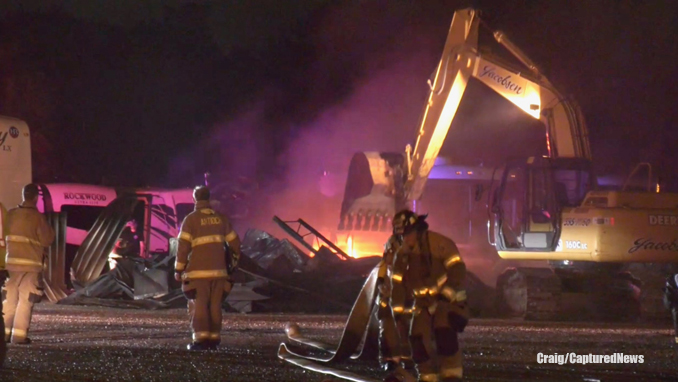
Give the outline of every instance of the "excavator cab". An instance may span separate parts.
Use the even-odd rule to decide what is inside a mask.
[[[493,192],[490,204],[490,238],[494,246],[500,251],[534,252],[555,251],[557,246],[561,231],[560,221],[563,209],[579,207],[586,195],[595,185],[595,178],[590,170],[590,162],[586,160],[565,158],[559,159],[530,157],[526,160],[517,160],[507,163],[503,171],[499,185]]]

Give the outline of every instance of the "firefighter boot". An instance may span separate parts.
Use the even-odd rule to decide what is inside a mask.
[[[209,347],[209,350],[217,350],[217,349],[221,342],[220,329],[219,327],[219,331],[213,332],[210,333],[208,338],[206,341]]]
[[[191,344],[187,345],[187,349],[191,351],[201,351],[210,350],[210,344],[207,342],[192,342]]]
[[[13,344],[23,345],[27,345],[31,343],[32,342],[30,338],[26,337],[25,338],[15,339],[14,339],[10,342]]]
[[[398,364],[393,372],[389,373],[383,381],[386,382],[416,382],[417,378],[412,375],[401,366]]]
[[[206,342],[207,344],[208,350],[217,350],[219,345],[220,345],[220,339],[218,340],[211,339]]]

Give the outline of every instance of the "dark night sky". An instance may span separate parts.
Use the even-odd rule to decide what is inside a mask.
[[[585,1],[353,1],[289,0],[227,1],[91,0],[69,1],[26,0],[0,2],[0,113],[25,119],[34,132],[36,178],[43,181],[62,180],[97,183],[103,179],[116,185],[191,186],[206,169],[227,179],[237,174],[268,180],[295,182],[295,168],[310,167],[300,174],[314,174],[324,169],[344,172],[350,152],[362,150],[399,150],[414,137],[427,89],[426,82],[438,60],[454,10],[472,3],[483,10],[485,20],[496,29],[503,29],[540,66],[553,83],[580,103],[588,122],[596,165],[600,171],[626,173],[638,161],[651,161],[665,177],[675,177],[678,111],[676,107],[678,66],[676,2],[607,0]],[[528,129],[533,135],[535,127],[504,101],[479,85],[471,87],[460,112],[466,127],[451,134],[444,152],[462,161],[479,162],[497,158],[468,159],[468,155],[507,154],[523,146],[512,130]],[[493,139],[489,126],[495,126],[501,139]]]

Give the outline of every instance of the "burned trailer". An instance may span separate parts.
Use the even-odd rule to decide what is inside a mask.
[[[171,190],[159,189],[118,189],[116,198],[103,210],[79,247],[73,260],[71,271],[72,281],[75,291],[68,297],[56,300],[63,304],[91,304],[108,306],[150,308],[167,307],[167,303],[183,299],[178,290],[180,285],[173,278],[172,242],[178,235],[183,218],[193,210],[192,189]],[[137,221],[136,236],[140,239],[139,252],[116,260],[117,264],[112,270],[108,263],[109,256],[129,220]],[[110,300],[126,300],[129,302],[114,302]]]
[[[169,252],[169,238],[177,236],[183,217],[193,210],[191,189],[168,190],[142,189],[119,189],[103,186],[80,184],[58,183],[60,184],[40,184],[40,197],[38,201],[38,209],[48,217],[57,234],[56,244],[49,251],[48,279],[61,280],[69,288],[73,287],[71,270],[79,267],[72,265],[80,248],[86,240],[87,236],[100,222],[106,208],[120,198],[131,198],[137,200],[129,213],[123,214],[118,218],[124,220],[122,224],[131,219],[137,220],[141,245],[139,257],[144,258],[165,257]],[[79,273],[75,279],[80,283],[88,281],[95,273],[104,270],[97,267],[88,271],[88,276]],[[57,275],[57,267],[62,269],[63,276]],[[55,296],[49,299],[54,301]]]
[[[39,210],[45,214],[57,233],[55,243],[49,248],[44,278],[47,282],[47,296],[51,302],[59,301],[75,288],[79,288],[91,282],[107,270],[107,258],[126,223],[132,219],[138,222],[138,235],[140,239],[140,249],[137,261],[159,262],[170,254],[170,239],[177,236],[183,218],[193,210],[192,190],[188,189],[169,190],[161,189],[115,189],[110,187],[76,184],[40,184],[41,193],[38,205]]]

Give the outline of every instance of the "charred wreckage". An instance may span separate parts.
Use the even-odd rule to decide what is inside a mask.
[[[186,307],[186,300],[180,289],[180,283],[173,279],[178,233],[181,223],[182,204],[186,206],[192,190],[120,192],[116,195],[108,196],[100,192],[97,198],[80,198],[108,204],[103,208],[88,231],[72,226],[68,208],[62,204],[61,212],[55,212],[53,204],[45,213],[56,234],[56,240],[48,250],[44,266],[45,295],[49,302],[61,304],[95,305],[124,308],[153,309]],[[366,276],[377,263],[379,258],[353,259],[303,220],[286,221],[274,216],[274,221],[300,244],[296,245],[287,239],[280,240],[263,231],[251,229],[245,233],[242,243],[243,254],[237,270],[231,275],[234,286],[223,306],[226,310],[242,312],[343,312],[350,307]],[[128,222],[133,220],[142,222],[137,231],[141,244],[138,253],[115,258],[111,263],[111,255]],[[325,245],[310,245],[307,239],[310,234]],[[50,203],[43,192],[43,207]],[[83,237],[78,246],[74,245],[78,237]],[[182,203],[166,203],[171,199]],[[299,245],[305,247],[306,251],[300,250]]]

